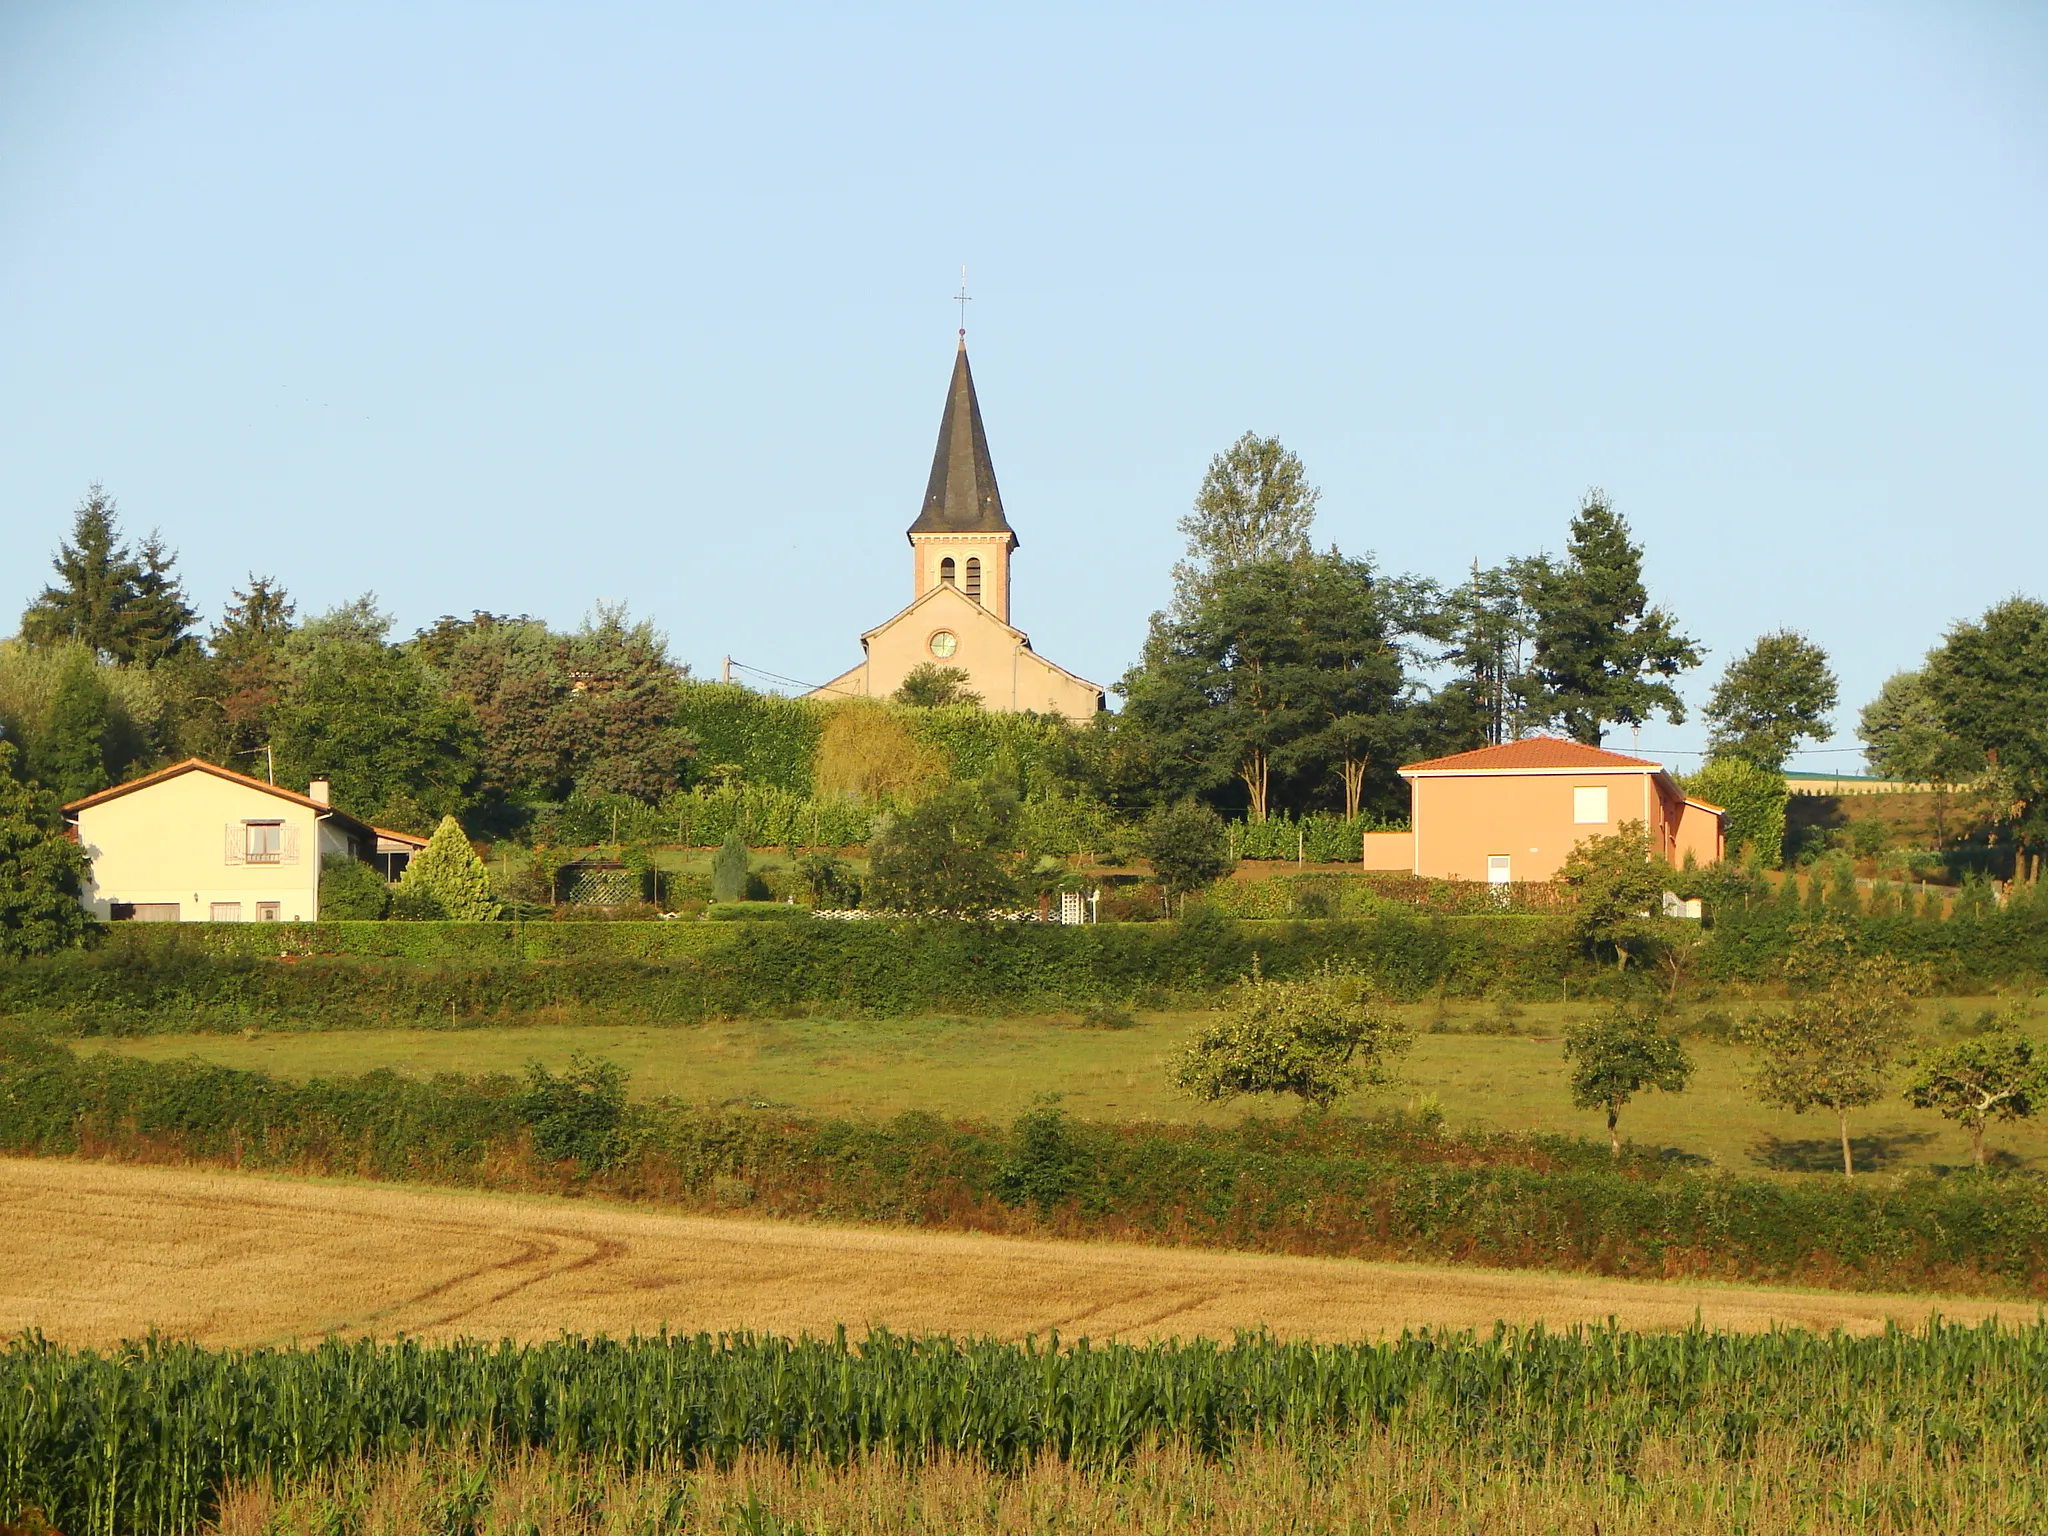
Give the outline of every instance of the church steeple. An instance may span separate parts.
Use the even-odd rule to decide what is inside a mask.
[[[1005,517],[973,383],[963,334],[958,349],[938,437],[933,465],[920,514],[907,532],[914,544],[920,535],[1000,535],[1011,550],[1019,543]]]

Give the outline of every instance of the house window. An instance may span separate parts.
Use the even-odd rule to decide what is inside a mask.
[[[245,862],[252,864],[276,864],[281,862],[283,851],[283,823],[275,821],[253,821],[245,823]]]
[[[982,573],[980,560],[976,557],[970,557],[966,562],[965,585],[964,591],[968,597],[978,602],[981,598],[982,590]]]
[[[269,902],[257,902],[256,907],[256,919],[261,922],[273,922],[281,920],[281,903],[273,901]]]
[[[951,556],[942,559],[939,566],[940,582],[945,585],[954,585],[956,581],[956,562]]]
[[[1573,790],[1574,823],[1582,825],[1604,825],[1609,821],[1607,787],[1578,787]]]
[[[237,922],[241,920],[241,902],[215,902],[210,905],[209,919],[215,922]]]
[[[181,908],[179,903],[124,903],[116,902],[111,904],[110,918],[115,921],[160,922],[178,922],[181,918]]]
[[[943,660],[951,658],[956,652],[958,643],[956,635],[948,631],[942,630],[933,634],[928,643],[929,650],[934,657]]]

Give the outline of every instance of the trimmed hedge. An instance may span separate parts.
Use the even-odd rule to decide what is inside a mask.
[[[625,1106],[605,1168],[541,1159],[534,1150],[535,1099],[506,1076],[409,1082],[388,1072],[296,1084],[199,1062],[154,1063],[103,1055],[81,1058],[33,1040],[0,1041],[0,1151],[171,1158],[493,1187],[569,1189],[686,1206],[744,1203],[769,1216],[799,1215],[1311,1254],[1461,1261],[1624,1274],[1807,1282],[1846,1288],[1944,1289],[2048,1296],[2048,1182],[2026,1175],[1909,1176],[1848,1185],[1835,1179],[1765,1180],[1689,1170],[1634,1152],[1616,1166],[1596,1144],[1570,1138],[1482,1133],[1448,1137],[1415,1122],[1316,1115],[1223,1128],[1077,1124],[1052,1110],[1033,1111],[1008,1130],[917,1113],[879,1124],[703,1110],[672,1100]]]
[[[1554,926],[1538,920],[1473,920],[1385,916],[1347,923],[1234,923],[1200,911],[1177,923],[1080,926],[890,921],[841,922],[797,916],[774,922],[533,924],[519,928],[525,960],[515,958],[510,924],[123,925],[97,950],[0,965],[0,1016],[25,1017],[94,1034],[262,1028],[292,1029],[449,1026],[544,1016],[599,1015],[649,1023],[690,1023],[710,1017],[823,1010],[882,1016],[934,1011],[1006,1012],[1205,997],[1250,970],[1255,954],[1269,975],[1303,975],[1327,963],[1356,966],[1401,998],[1436,989],[1477,996],[1501,985],[1555,987],[1572,961]]]

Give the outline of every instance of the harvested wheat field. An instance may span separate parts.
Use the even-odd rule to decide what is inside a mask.
[[[1497,1319],[1565,1325],[1609,1319],[1636,1330],[1684,1327],[1697,1314],[1711,1327],[1760,1330],[1774,1323],[1865,1331],[1926,1317],[2032,1319],[2033,1304],[1606,1280],[1580,1276],[1015,1239],[672,1215],[578,1202],[69,1161],[0,1160],[0,1210],[11,1260],[0,1274],[0,1334],[33,1328],[64,1344],[102,1344],[155,1331],[216,1345],[243,1345],[347,1334],[545,1338],[564,1332],[706,1331],[829,1332],[835,1325],[1012,1337],[1051,1331],[1130,1340],[1213,1335],[1260,1327],[1296,1339],[1359,1339],[1419,1326],[1489,1329]]]

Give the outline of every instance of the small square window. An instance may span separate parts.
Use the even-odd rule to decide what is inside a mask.
[[[245,822],[246,844],[246,862],[253,864],[276,864],[282,861],[283,827],[282,822]]]
[[[242,908],[240,902],[215,902],[210,905],[210,920],[216,922],[239,922],[242,916]]]
[[[256,907],[256,917],[258,921],[279,921],[281,917],[281,902],[257,902]]]
[[[1573,788],[1574,823],[1582,825],[1604,825],[1609,821],[1608,802],[1608,788],[1602,786]]]

